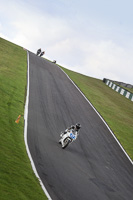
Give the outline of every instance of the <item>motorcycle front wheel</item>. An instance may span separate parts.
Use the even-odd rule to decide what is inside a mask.
[[[62,149],[65,149],[68,145],[70,142],[69,138],[65,138],[67,139],[64,139],[64,146],[62,146]]]

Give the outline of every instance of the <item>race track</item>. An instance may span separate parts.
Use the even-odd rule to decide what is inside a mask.
[[[129,200],[133,199],[133,166],[123,152],[103,122],[90,105],[58,66],[42,58],[38,57],[34,53],[29,53],[30,84],[29,103],[28,121],[27,136],[29,148],[38,173],[48,192],[53,200]],[[78,139],[64,150],[61,149],[61,147],[58,143],[60,132],[65,130],[69,126],[77,122],[80,122],[82,126]]]

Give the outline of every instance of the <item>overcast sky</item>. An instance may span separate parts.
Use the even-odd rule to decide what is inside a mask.
[[[133,84],[133,0],[35,0],[0,0],[0,37],[4,38],[29,50],[35,53],[39,47],[46,52],[44,56],[52,61],[56,60],[58,64],[72,70],[86,75],[92,77],[100,79],[107,78],[128,83]]]

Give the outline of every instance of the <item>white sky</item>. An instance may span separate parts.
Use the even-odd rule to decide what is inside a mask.
[[[29,50],[35,53],[39,47],[40,48],[45,51],[45,57],[51,60],[56,60],[58,64],[72,70],[86,75],[92,77],[100,79],[107,78],[128,83],[133,84],[133,8],[133,0],[35,0],[0,0],[0,37],[4,38]]]

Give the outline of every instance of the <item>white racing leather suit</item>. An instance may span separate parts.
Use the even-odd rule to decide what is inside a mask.
[[[72,131],[74,135],[78,136],[79,135],[78,131],[80,131],[76,129],[76,126],[72,125],[72,126],[66,129],[63,134],[67,134],[65,133]]]

